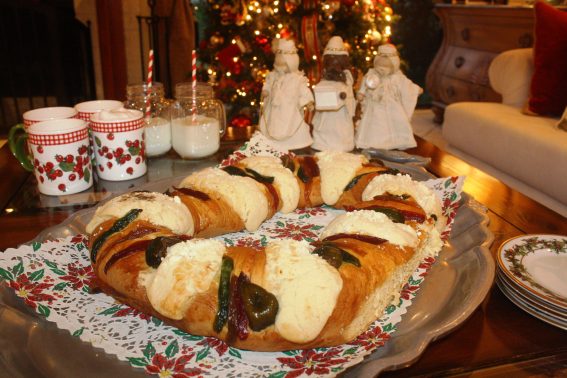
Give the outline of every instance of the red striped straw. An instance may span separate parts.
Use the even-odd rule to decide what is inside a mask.
[[[145,117],[149,120],[151,116],[150,88],[152,88],[153,80],[153,66],[154,54],[153,49],[150,49],[149,52],[148,66],[147,75],[147,83],[146,106],[146,112]]]
[[[196,96],[197,74],[197,59],[196,50],[192,50],[192,95],[193,105],[192,109],[193,121],[194,123],[196,120],[197,107],[196,104]]]

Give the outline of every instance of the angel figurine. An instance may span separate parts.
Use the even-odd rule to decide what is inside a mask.
[[[310,146],[312,142],[309,126],[305,121],[305,109],[312,110],[314,101],[313,95],[308,86],[308,80],[299,69],[299,57],[293,40],[280,39],[274,41],[275,59],[273,69],[266,77],[261,96],[263,105],[261,110],[259,126],[262,134],[268,138],[277,148],[291,150]]]
[[[354,148],[354,130],[353,117],[355,113],[356,103],[352,87],[354,82],[350,69],[349,55],[341,37],[333,35],[326,46],[323,55],[323,79],[314,87],[315,97],[315,114],[313,120],[313,141],[312,148],[319,150],[334,150],[348,152]]]
[[[363,79],[357,97],[361,105],[361,118],[357,126],[355,140],[357,148],[398,149],[402,150],[416,146],[410,121],[416,106],[418,96],[422,93],[422,89],[403,74],[400,69],[400,61],[396,47],[390,44],[379,45],[378,53],[374,60],[374,67],[369,70]]]

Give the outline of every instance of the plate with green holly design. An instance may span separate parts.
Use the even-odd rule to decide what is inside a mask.
[[[562,329],[567,330],[567,322],[565,316],[551,312],[546,308],[541,306],[537,303],[531,301],[515,289],[511,287],[506,283],[506,279],[499,275],[497,275],[496,282],[501,291],[506,297],[520,308],[529,314],[547,323]]]
[[[564,276],[567,269],[567,236],[553,235],[524,235],[509,240],[500,247],[498,255],[498,267],[508,280],[523,291],[559,308],[567,311],[567,281]]]

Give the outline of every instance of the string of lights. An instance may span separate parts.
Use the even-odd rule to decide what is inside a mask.
[[[307,42],[302,34],[301,23],[306,16],[316,19],[316,37],[320,47],[333,35],[340,35],[348,47],[353,67],[361,73],[366,71],[371,65],[379,45],[388,41],[391,35],[391,26],[395,19],[392,9],[384,0],[326,0],[322,1],[310,0],[235,0],[231,3],[224,0],[207,0],[202,3],[195,4],[195,11],[199,21],[203,21],[208,25],[200,42],[198,53],[198,80],[210,82],[214,87],[217,97],[227,105],[229,124],[233,126],[246,126],[257,122],[260,93],[265,77],[272,68],[273,61],[272,40],[279,38],[294,38],[301,59],[300,69],[308,71],[316,67],[320,54],[314,53],[306,57],[304,51]]]

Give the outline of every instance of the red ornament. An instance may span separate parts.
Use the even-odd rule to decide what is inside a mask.
[[[232,43],[218,52],[217,57],[221,65],[227,69],[233,74],[238,75],[243,71],[243,65],[239,58],[247,49],[246,45],[238,36],[234,38],[234,43]]]
[[[242,64],[239,59],[234,59],[241,55],[241,51],[239,47],[235,44],[231,44],[218,52],[217,56],[220,64],[234,74],[239,74],[242,69]]]
[[[355,3],[356,0],[341,0],[342,4],[343,4],[348,7],[352,7]]]
[[[262,34],[261,34],[255,37],[255,39],[256,43],[261,46],[263,46],[269,42],[269,41],[268,37]]]
[[[239,114],[237,115],[231,119],[230,124],[232,127],[236,127],[241,128],[249,126],[252,124],[251,118],[243,114]]]

